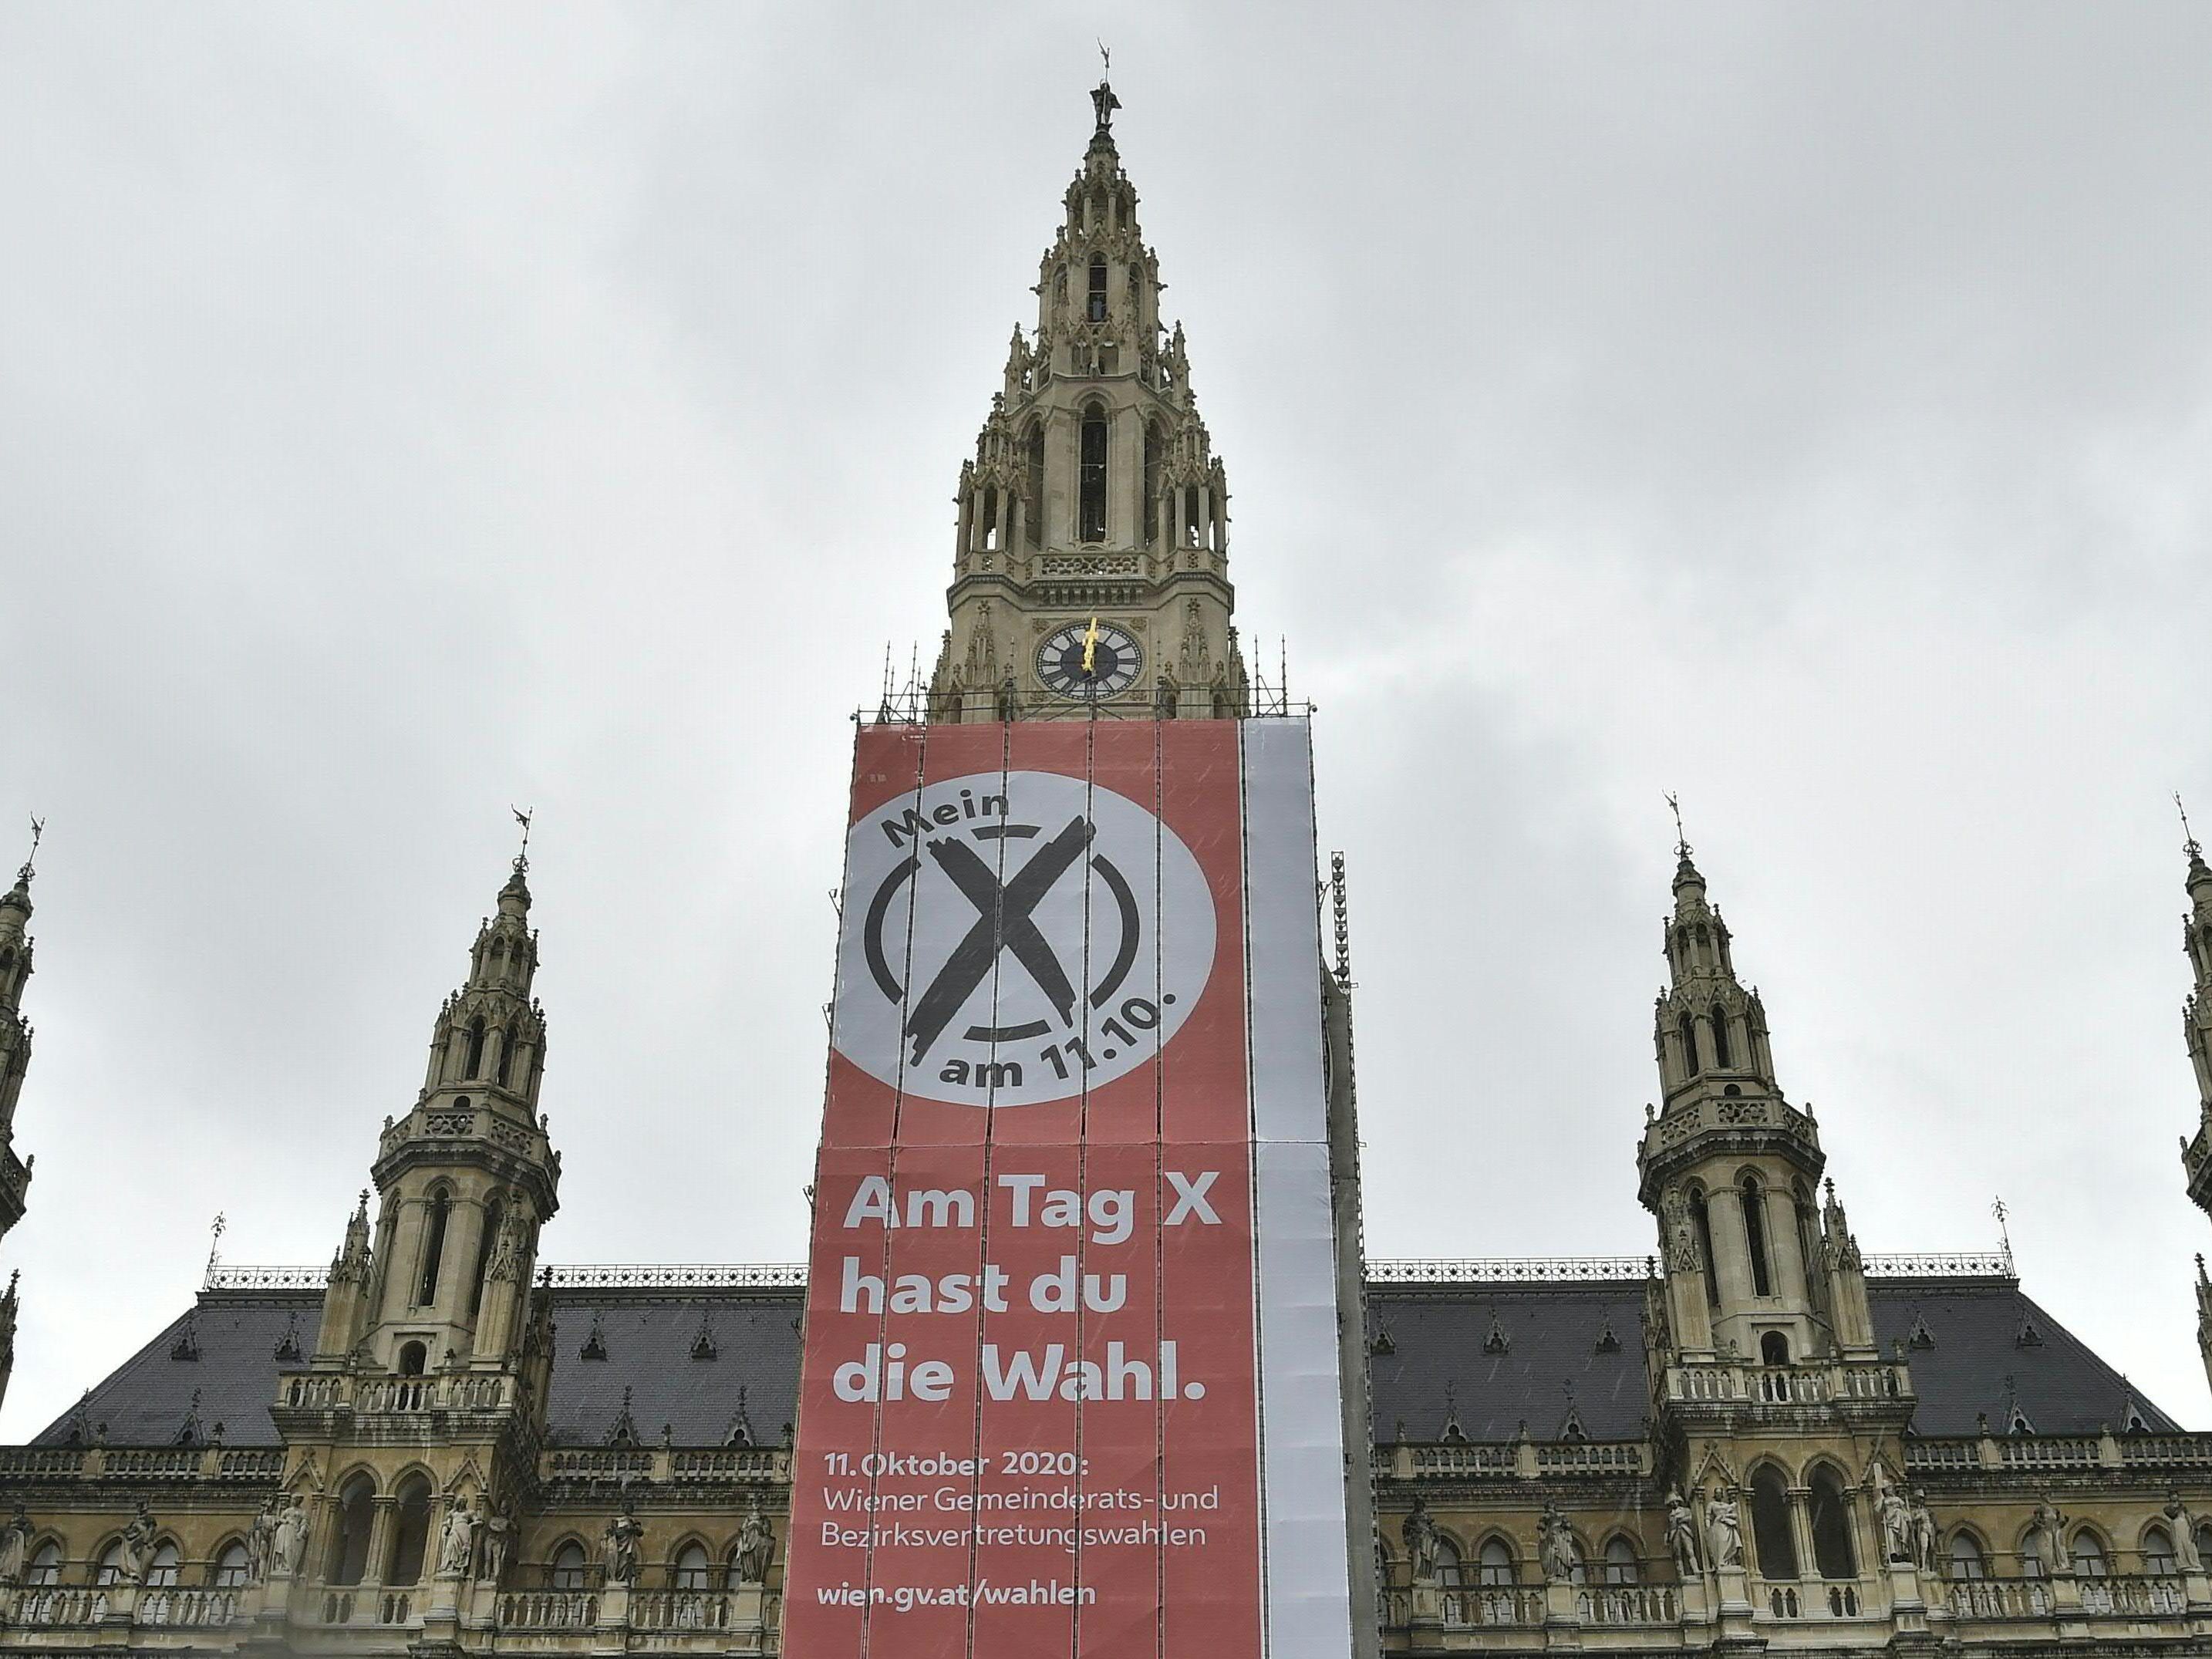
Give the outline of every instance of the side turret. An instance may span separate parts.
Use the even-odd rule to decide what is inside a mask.
[[[1668,1328],[1674,1350],[1686,1361],[1735,1358],[1771,1365],[1828,1357],[1872,1358],[1875,1342],[1857,1251],[1831,1184],[1820,1202],[1825,1160],[1813,1115],[1788,1103],[1777,1081],[1763,1002],[1736,978],[1730,933],[1685,842],[1678,839],[1673,911],[1664,925],[1662,947],[1670,974],[1655,1004],[1655,1044],[1662,1104],[1649,1115],[1638,1154],[1641,1200],[1659,1221]]]
[[[528,922],[527,857],[518,855],[495,913],[479,926],[465,984],[445,1000],[435,1019],[425,1079],[412,1110],[385,1127],[372,1172],[380,1206],[372,1237],[365,1193],[332,1263],[315,1364],[380,1370],[407,1376],[440,1370],[509,1369],[520,1352],[531,1312],[528,1292],[540,1229],[556,1210],[560,1162],[535,1111],[546,1053],[544,1014],[532,994],[539,950]]]
[[[33,908],[30,896],[37,846],[44,826],[33,818],[32,853],[19,870],[14,885],[0,896],[0,1237],[4,1237],[24,1216],[33,1164],[19,1158],[14,1148],[14,1121],[30,1060],[33,1033],[22,1012],[22,996],[33,969],[33,942],[27,930]]]

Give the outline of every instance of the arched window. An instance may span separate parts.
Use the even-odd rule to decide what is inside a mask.
[[[416,1301],[416,1305],[429,1305],[436,1300],[442,1256],[450,1215],[450,1197],[441,1188],[431,1200],[425,1229]]]
[[[587,1588],[587,1571],[585,1553],[580,1543],[571,1540],[561,1545],[553,1555],[549,1573],[550,1588],[557,1590],[581,1590]]]
[[[1480,1583],[1485,1587],[1504,1587],[1513,1585],[1516,1577],[1514,1557],[1509,1546],[1502,1539],[1493,1536],[1485,1540],[1478,1553],[1478,1572]]]
[[[2107,1553],[2100,1540],[2086,1527],[2077,1530],[2071,1541],[2070,1555],[2073,1570],[2076,1578],[2104,1578],[2109,1572]]]
[[[1988,1576],[1985,1557],[1978,1541],[1964,1529],[1954,1534],[1949,1542],[1948,1556],[1948,1577],[1955,1582],[1981,1581]]]
[[[1809,1517],[1816,1567],[1820,1577],[1828,1579],[1853,1579],[1857,1577],[1848,1499],[1841,1477],[1832,1467],[1823,1465],[1815,1470],[1809,1483]]]
[[[1787,1365],[1790,1362],[1789,1342],[1784,1334],[1778,1331],[1770,1331],[1761,1335],[1760,1341],[1761,1363],[1770,1365]]]
[[[111,1586],[121,1583],[123,1578],[122,1566],[124,1546],[119,1539],[107,1546],[99,1558],[95,1566],[94,1583],[100,1586]]]
[[[1108,458],[1108,422],[1104,410],[1096,404],[1085,410],[1080,427],[1080,453],[1079,516],[1079,539],[1088,544],[1104,541],[1107,532]]]
[[[424,1343],[419,1340],[411,1340],[402,1344],[398,1351],[395,1368],[398,1375],[405,1377],[418,1377],[426,1374],[427,1350]]]
[[[1763,1297],[1772,1295],[1762,1191],[1755,1177],[1747,1175],[1741,1182],[1740,1191],[1748,1255],[1755,1294]]]
[[[58,1584],[64,1562],[58,1543],[50,1540],[40,1546],[31,1557],[26,1570],[25,1583],[32,1587],[46,1587]]]
[[[2143,1534],[2142,1547],[2144,1572],[2154,1576],[2171,1576],[2178,1571],[2178,1565],[2172,1537],[2163,1527],[2154,1524]]]
[[[469,1310],[471,1319],[480,1311],[486,1286],[486,1277],[491,1256],[504,1221],[504,1207],[495,1200],[486,1206],[477,1254],[472,1276],[472,1287]]]
[[[1780,1470],[1770,1464],[1762,1466],[1752,1477],[1750,1493],[1753,1538],[1759,1571],[1768,1580],[1795,1580],[1801,1575],[1792,1533],[1786,1486]]]
[[[1435,1551],[1437,1567],[1438,1583],[1448,1588],[1461,1586],[1464,1582],[1464,1571],[1462,1557],[1456,1546],[1448,1538],[1440,1536],[1437,1539]]]
[[[359,1584],[366,1573],[374,1515],[374,1483],[365,1473],[351,1476],[339,1490],[337,1520],[331,1536],[325,1577],[331,1584],[344,1586]]]
[[[469,1028],[469,1038],[464,1076],[471,1080],[481,1078],[486,1036],[486,1027],[483,1019],[480,1017],[472,1021]]]
[[[240,1588],[246,1584],[248,1577],[248,1553],[243,1542],[233,1541],[222,1549],[215,1564],[210,1580],[215,1588]]]
[[[2194,1535],[2199,1559],[2212,1563],[2212,1520],[2198,1523],[2195,1529]]]
[[[1686,1077],[1696,1077],[1699,1072],[1699,1060],[1693,1016],[1686,1011],[1679,1017],[1678,1028]]]
[[[1709,1307],[1717,1308],[1719,1303],[1716,1259],[1709,1207],[1705,1195],[1701,1190],[1692,1193],[1690,1201],[1691,1212],[1696,1228],[1702,1256],[1704,1280]]]
[[[385,1583],[398,1586],[413,1585],[420,1581],[427,1552],[430,1522],[431,1495],[428,1480],[418,1474],[409,1476],[398,1489],[394,1533]]]
[[[510,1029],[502,1027],[498,1034],[499,1041],[495,1080],[497,1086],[503,1088],[510,1086],[514,1044]]]
[[[1824,1279],[1818,1244],[1814,1212],[1810,1192],[1801,1180],[1792,1185],[1793,1210],[1799,1255],[1810,1300],[1816,1308],[1824,1305]]]
[[[1162,429],[1156,421],[1146,426],[1144,442],[1142,491],[1144,499],[1143,517],[1144,539],[1147,546],[1157,544],[1159,530],[1161,477],[1164,442]]]
[[[710,1560],[703,1547],[695,1542],[685,1547],[677,1558],[673,1570],[672,1588],[678,1590],[704,1591],[709,1588]]]
[[[173,1541],[165,1541],[159,1546],[149,1564],[144,1582],[147,1587],[158,1589],[175,1587],[179,1583],[180,1555],[178,1546]]]
[[[2042,1578],[2048,1576],[2047,1565],[2043,1558],[2043,1540],[2041,1528],[2032,1526],[2022,1538],[2019,1553],[2021,1577],[2028,1578]]]
[[[982,491],[977,539],[982,550],[996,550],[1000,549],[999,531],[1000,500],[996,485],[987,485]]]
[[[1095,324],[1107,321],[1108,313],[1107,295],[1108,268],[1106,261],[1103,256],[1094,256],[1089,269],[1087,302],[1087,319]]]
[[[1024,526],[1026,541],[1032,547],[1041,546],[1043,520],[1045,438],[1042,422],[1033,422],[1029,428],[1025,441],[1025,471],[1027,485],[1027,505]]]
[[[1603,1555],[1603,1580],[1606,1584],[1614,1586],[1631,1586],[1640,1583],[1640,1562],[1634,1545],[1626,1537],[1617,1534],[1606,1542]]]
[[[1732,1050],[1729,1035],[1729,1020],[1726,1010],[1718,1004],[1714,1004],[1709,1012],[1713,1037],[1714,1060],[1717,1067],[1726,1069],[1733,1066]]]

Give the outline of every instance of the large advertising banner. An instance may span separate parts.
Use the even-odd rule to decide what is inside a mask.
[[[1302,1659],[1350,1653],[1342,1433],[1325,1115],[1310,743],[1303,720],[863,726],[856,742],[827,1097],[817,1170],[784,1613],[784,1650],[797,1659]]]

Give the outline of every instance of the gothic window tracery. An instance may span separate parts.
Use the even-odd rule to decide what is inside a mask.
[[[1092,258],[1089,269],[1086,313],[1087,320],[1093,323],[1104,323],[1108,318],[1107,284],[1108,281],[1108,265],[1103,255]]]
[[[1698,1076],[1700,1068],[1693,1016],[1685,1010],[1678,1019],[1678,1032],[1686,1079]]]
[[[95,1566],[94,1583],[97,1587],[114,1586],[122,1581],[123,1574],[122,1567],[124,1547],[122,1540],[118,1539],[110,1544],[100,1554]]]
[[[210,1577],[211,1586],[221,1589],[241,1588],[247,1583],[249,1566],[248,1553],[243,1542],[234,1540],[223,1547],[217,1557]]]
[[[580,1591],[587,1588],[586,1577],[587,1571],[585,1553],[581,1545],[572,1540],[563,1543],[555,1551],[549,1570],[549,1587],[556,1590]]]
[[[1478,1552],[1478,1581],[1485,1588],[1510,1587],[1516,1581],[1516,1565],[1514,1553],[1504,1539],[1492,1535],[1484,1540]]]
[[[1817,1571],[1823,1578],[1851,1580],[1857,1576],[1850,1515],[1849,1500],[1841,1477],[1832,1466],[1824,1465],[1815,1470],[1810,1482],[1809,1516]]]
[[[2178,1565],[2172,1537],[2164,1527],[2154,1523],[2143,1534],[2142,1547],[2144,1572],[2154,1576],[2169,1576],[2176,1572]]]
[[[1740,1190],[1748,1258],[1752,1273],[1754,1294],[1764,1297],[1773,1294],[1768,1255],[1762,1190],[1755,1177],[1747,1174],[1741,1183]]]
[[[416,1287],[416,1305],[428,1306],[435,1301],[451,1208],[449,1195],[441,1188],[432,1198],[426,1224],[420,1271]]]
[[[153,1589],[173,1588],[179,1583],[180,1571],[180,1552],[175,1541],[164,1541],[155,1551],[146,1570],[145,1586]]]
[[[2110,1572],[2108,1554],[2101,1540],[2089,1528],[2084,1527],[2076,1531],[2071,1541],[2069,1554],[2074,1573],[2077,1578],[2104,1578]]]
[[[1713,1036],[1714,1062],[1717,1068],[1726,1069],[1733,1066],[1727,1011],[1717,1002],[1711,1008],[1710,1017]]]
[[[1632,1586],[1640,1583],[1640,1562],[1635,1545],[1624,1535],[1616,1534],[1606,1543],[1603,1556],[1604,1583],[1609,1586]]]
[[[1954,1581],[1964,1582],[1979,1581],[1987,1577],[1986,1557],[1978,1540],[1970,1533],[1962,1528],[1952,1535],[1948,1550],[1948,1576]]]
[[[1108,422],[1104,408],[1094,404],[1085,408],[1080,426],[1079,526],[1079,539],[1086,543],[1103,542],[1107,534],[1108,461]]]
[[[33,1553],[26,1571],[25,1583],[33,1587],[47,1587],[59,1584],[63,1559],[59,1545],[52,1540],[47,1540]]]
[[[672,1588],[680,1591],[704,1591],[709,1588],[710,1563],[707,1550],[701,1545],[694,1541],[681,1551],[675,1562],[672,1576]]]
[[[1720,1304],[1714,1245],[1708,1201],[1702,1189],[1692,1190],[1689,1202],[1692,1218],[1696,1228],[1701,1261],[1700,1265],[1709,1307],[1717,1309]]]
[[[337,1522],[332,1534],[325,1577],[333,1586],[348,1587],[359,1584],[366,1573],[374,1513],[374,1483],[367,1473],[357,1473],[340,1487]]]
[[[397,1492],[396,1524],[386,1583],[395,1585],[413,1585],[420,1581],[427,1551],[430,1519],[431,1497],[428,1480],[419,1473],[407,1477]]]
[[[1759,1573],[1768,1580],[1796,1580],[1801,1574],[1790,1516],[1786,1483],[1781,1471],[1769,1463],[1759,1468],[1751,1478],[1750,1496],[1753,1536]]]
[[[483,1019],[480,1016],[472,1021],[468,1030],[468,1043],[464,1073],[468,1079],[474,1080],[481,1078],[486,1037],[486,1026]]]

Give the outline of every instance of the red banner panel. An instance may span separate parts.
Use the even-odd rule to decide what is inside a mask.
[[[1296,741],[1255,744],[1243,723],[1225,720],[863,727],[857,740],[828,1091],[817,1181],[784,1621],[785,1650],[798,1659],[975,1656],[1222,1659],[1333,1650],[1281,1627],[1343,1601],[1345,1557],[1325,1164],[1302,1154],[1323,1144],[1309,764],[1303,723],[1278,722]],[[1298,1056],[1271,1101],[1255,1095],[1255,1025],[1249,974],[1265,976]],[[1297,821],[1256,836],[1245,818],[1255,754]],[[1255,891],[1279,910],[1268,966],[1254,958]],[[1261,1212],[1321,1232],[1270,1249]],[[1271,1575],[1322,1571],[1285,1600]],[[1284,1399],[1262,1401],[1278,1371]]]

